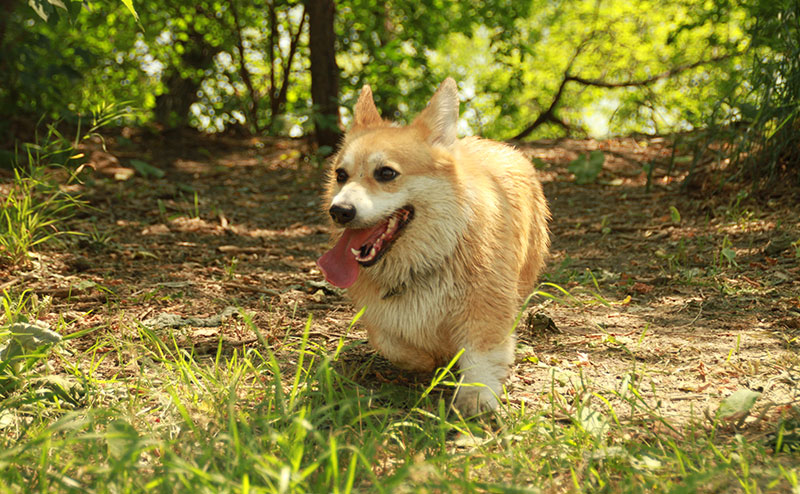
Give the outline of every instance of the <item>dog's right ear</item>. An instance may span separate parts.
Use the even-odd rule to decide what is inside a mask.
[[[382,119],[374,103],[372,92],[369,85],[364,85],[361,91],[357,102],[354,109],[354,118],[353,129],[365,128],[382,123]]]

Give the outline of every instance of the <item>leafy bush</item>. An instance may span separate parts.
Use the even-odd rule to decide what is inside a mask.
[[[747,75],[747,83],[758,95],[758,104],[746,133],[749,138],[742,141],[734,156],[742,172],[754,179],[764,179],[770,183],[780,175],[786,173],[792,174],[800,185],[800,2],[785,0],[775,2],[758,0],[750,7],[751,15],[755,22],[751,30],[753,37],[752,64]]]
[[[744,179],[752,181],[755,187],[760,188],[773,184],[781,177],[792,176],[796,184],[800,184],[800,3],[789,0],[749,0],[741,4],[750,23],[746,27],[750,40],[747,62],[741,71],[732,73],[728,82],[728,92],[722,95],[714,113],[708,117],[709,134],[700,150],[704,150],[715,143],[723,143],[723,158],[729,159],[725,180]],[[714,8],[723,9],[730,7],[726,1]]]
[[[594,150],[584,155],[580,155],[577,159],[573,160],[568,166],[568,170],[575,175],[575,180],[578,185],[582,185],[594,183],[601,172],[603,164],[605,160],[605,156],[603,152],[598,150]]]

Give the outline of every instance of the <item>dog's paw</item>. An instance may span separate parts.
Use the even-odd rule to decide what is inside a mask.
[[[468,417],[477,415],[481,413],[494,411],[497,407],[499,398],[496,394],[490,387],[483,385],[463,385],[458,388],[455,401],[455,406],[463,416]]]

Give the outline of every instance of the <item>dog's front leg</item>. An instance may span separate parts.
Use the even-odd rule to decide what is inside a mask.
[[[456,406],[463,415],[470,416],[475,415],[481,412],[495,409],[502,394],[502,386],[508,375],[509,368],[514,360],[515,338],[514,334],[510,334],[497,344],[485,349],[479,349],[472,345],[465,345],[464,352],[459,360],[459,367],[461,371],[461,378],[455,402]]]
[[[383,331],[372,328],[368,328],[368,336],[370,344],[381,354],[399,368],[406,370],[417,372],[430,372],[434,370],[437,362],[433,356],[429,353],[408,343],[402,338],[388,331]]]

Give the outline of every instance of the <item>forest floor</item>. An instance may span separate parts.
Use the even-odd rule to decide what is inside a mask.
[[[540,290],[550,295],[535,296],[520,323],[517,359],[508,383],[508,407],[542,409],[556,396],[568,397],[603,394],[618,415],[634,414],[626,391],[634,381],[638,401],[678,434],[681,427],[712,420],[723,399],[740,389],[761,393],[751,412],[728,417],[727,430],[767,441],[780,420],[790,420],[800,397],[800,193],[752,196],[743,189],[700,187],[680,190],[689,159],[673,151],[667,138],[627,138],[606,141],[572,140],[536,142],[519,147],[536,162],[552,212],[550,257]],[[320,202],[324,166],[301,141],[179,134],[156,137],[136,132],[98,142],[90,141],[85,150],[94,169],[81,188],[87,206],[68,222],[71,229],[88,233],[38,251],[27,268],[0,268],[0,287],[7,290],[27,289],[45,303],[37,316],[47,322],[66,321],[70,332],[94,330],[70,341],[74,351],[88,350],[100,336],[136,339],[139,322],[156,330],[172,324],[179,345],[201,356],[259,345],[258,337],[232,317],[230,323],[166,322],[169,314],[203,319],[223,314],[231,305],[247,312],[273,349],[301,338],[310,316],[309,339],[332,350],[343,337],[351,344],[339,365],[367,389],[401,388],[411,396],[422,392],[432,377],[409,375],[395,369],[369,349],[359,323],[347,331],[356,312],[339,290],[327,285],[314,261],[326,248],[330,231]],[[595,184],[577,185],[566,165],[591,150],[603,150],[606,162]],[[113,355],[97,363],[96,373],[109,377],[141,372],[135,360]],[[644,164],[655,163],[649,192]],[[665,175],[671,158],[676,165]]]

